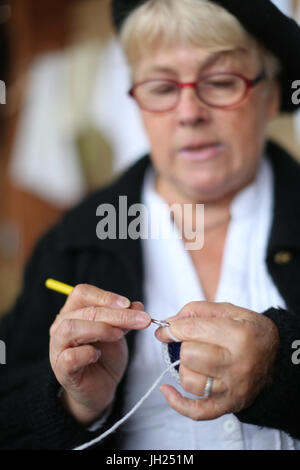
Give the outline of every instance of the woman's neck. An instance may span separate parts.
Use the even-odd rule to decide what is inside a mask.
[[[184,214],[185,216],[183,220],[176,220],[176,211],[172,212],[174,220],[177,225],[184,223],[189,224],[191,229],[195,229],[196,211],[200,203],[204,208],[204,232],[208,233],[228,224],[230,220],[230,207],[232,202],[238,191],[236,191],[222,197],[212,200],[208,198],[198,199],[193,198],[173,189],[170,185],[165,184],[157,178],[156,183],[156,191],[168,204],[171,207],[176,205],[182,207],[178,214]],[[187,206],[191,209],[187,212],[185,206]],[[188,216],[190,213],[191,217]]]

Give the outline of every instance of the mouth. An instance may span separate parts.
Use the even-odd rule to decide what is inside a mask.
[[[224,148],[224,144],[217,142],[211,143],[193,143],[183,147],[179,149],[179,153],[180,157],[186,160],[199,161],[205,161],[210,160],[216,157]]]

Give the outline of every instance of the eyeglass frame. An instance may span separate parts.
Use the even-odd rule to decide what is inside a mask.
[[[221,109],[231,109],[241,104],[247,97],[252,88],[253,88],[259,83],[267,77],[263,69],[254,79],[250,79],[246,77],[242,74],[236,73],[216,73],[203,76],[201,79],[194,82],[181,82],[171,79],[150,79],[135,83],[132,87],[128,92],[128,95],[135,99],[141,109],[145,111],[157,114],[173,111],[178,105],[180,98],[181,90],[185,88],[194,88],[196,96],[199,100],[207,106],[214,108]],[[197,90],[197,86],[200,82],[208,79],[211,77],[221,76],[225,75],[234,76],[239,78],[243,80],[246,85],[245,91],[243,96],[238,102],[231,105],[220,106],[207,103],[201,98],[198,95]],[[135,89],[141,85],[156,81],[165,81],[172,84],[176,86],[179,91],[178,97],[179,97],[174,107],[165,110],[159,111],[150,110],[142,106],[138,100],[135,95]]]

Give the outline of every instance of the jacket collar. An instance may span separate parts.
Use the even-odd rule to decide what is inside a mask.
[[[134,261],[141,262],[141,245],[140,240],[122,239],[118,239],[119,217],[119,196],[127,196],[127,207],[140,202],[145,172],[147,168],[151,163],[149,156],[144,156],[111,185],[94,193],[86,198],[82,203],[66,215],[59,227],[57,243],[60,249],[65,250],[81,249],[85,248],[124,254]],[[275,193],[273,222],[268,247],[268,256],[272,256],[276,251],[284,249],[300,250],[300,166],[289,154],[276,144],[272,142],[268,142],[266,151],[271,161],[274,171],[274,193]],[[96,214],[97,209],[100,204],[110,204],[116,208],[117,230],[117,239],[98,240],[96,233],[96,228],[99,218]],[[128,217],[128,224],[134,218]]]
[[[300,167],[299,163],[280,147],[273,142],[269,142],[267,146],[267,154],[269,155],[274,171],[274,210],[272,227],[268,247],[268,255],[272,255],[277,251],[283,249],[300,250]]]

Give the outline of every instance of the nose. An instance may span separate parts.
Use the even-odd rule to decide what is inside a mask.
[[[181,90],[180,98],[177,109],[178,120],[181,125],[197,125],[208,121],[210,116],[210,111],[208,107],[205,103],[201,102],[197,96],[194,88],[191,86],[185,88]]]

